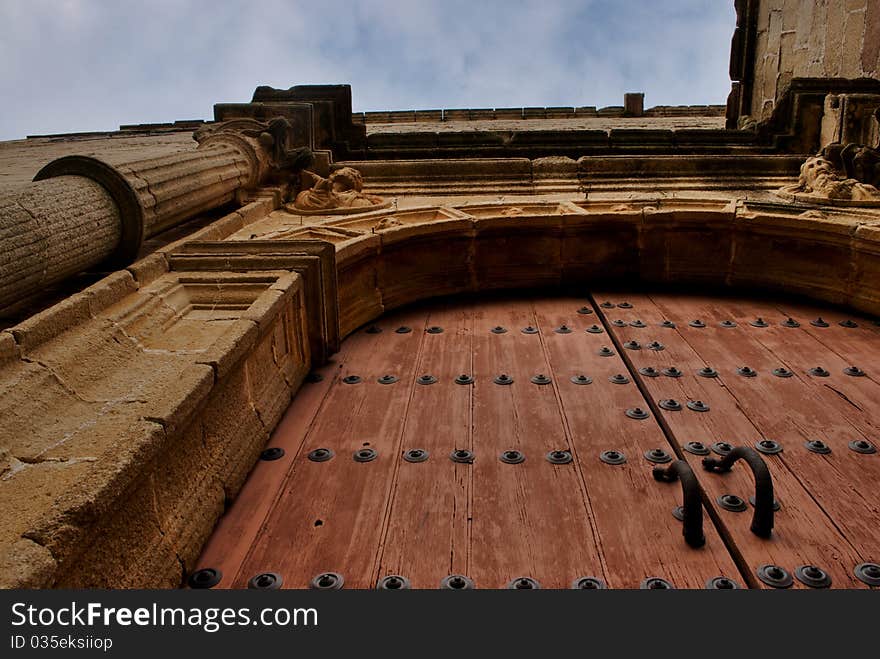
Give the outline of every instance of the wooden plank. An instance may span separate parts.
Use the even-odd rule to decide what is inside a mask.
[[[634,420],[625,416],[625,409],[635,407],[648,408],[635,383],[615,384],[608,379],[617,374],[629,374],[619,355],[605,357],[598,355],[602,346],[614,346],[606,334],[585,333],[585,329],[597,321],[597,316],[576,313],[584,302],[575,298],[537,299],[534,304],[545,352],[552,366],[556,393],[565,412],[566,427],[594,516],[609,583],[613,587],[636,588],[648,577],[662,577],[678,588],[702,588],[712,577],[725,576],[743,584],[737,568],[707,516],[704,520],[705,547],[693,549],[684,542],[681,524],[670,513],[681,502],[681,485],[656,482],[652,475],[653,465],[643,455],[654,448],[672,449],[654,419]],[[607,465],[598,458],[601,452],[612,449],[623,452],[628,461],[621,465]],[[575,385],[569,378],[585,373],[594,379],[591,385]],[[551,329],[564,324],[574,329],[573,334],[556,334]]]
[[[372,338],[361,332],[355,334],[343,343],[339,352],[325,365],[313,371],[323,378],[318,382],[306,382],[296,395],[267,443],[267,448],[276,447],[285,450],[284,458],[273,461],[258,461],[234,502],[218,522],[197,563],[196,569],[211,568],[220,570],[222,578],[217,588],[230,588],[251,546],[256,539],[281,488],[289,476],[291,468],[316,417],[332,403],[331,390],[342,376],[341,372],[350,356],[364,351],[364,344]]]
[[[734,308],[735,312],[761,314],[770,324],[765,331],[750,333],[752,339],[791,365],[801,379],[817,387],[816,392],[829,405],[835,408],[862,433],[868,436],[880,436],[880,366],[880,330],[868,319],[841,313],[837,310],[818,308],[801,303],[775,303],[764,299],[745,304],[737,304]],[[844,370],[853,365],[859,366],[867,374],[863,377],[846,376]],[[830,374],[826,377],[818,377],[809,373],[809,369],[820,365]],[[809,322],[820,317],[827,322],[828,327],[815,327]],[[789,318],[795,319],[801,327],[789,328],[781,324]],[[854,328],[843,327],[838,323],[851,319],[859,326]],[[745,316],[745,323],[753,319]]]
[[[352,353],[341,375],[357,374],[364,380],[358,384],[334,383],[324,413],[317,415],[290,473],[232,585],[243,588],[250,577],[263,572],[276,572],[284,578],[284,588],[306,588],[312,577],[325,572],[342,573],[347,588],[371,588],[375,586],[375,569],[382,529],[400,450],[401,434],[413,391],[420,348],[425,340],[426,312],[415,308],[382,322],[384,331],[361,343],[358,352]],[[307,453],[319,447],[332,448],[336,456],[326,463],[307,460]],[[355,462],[351,456],[363,447],[378,450],[378,459],[365,463]],[[391,373],[400,379],[396,385],[378,384],[377,377]],[[415,330],[408,334],[397,334],[392,329],[399,325],[409,325]]]
[[[472,449],[471,420],[472,386],[455,384],[455,377],[472,373],[472,312],[466,304],[449,305],[440,303],[432,306],[427,321],[429,325],[443,327],[444,333],[426,336],[417,373],[431,375],[438,379],[435,384],[415,386],[403,433],[402,450],[420,449],[428,452],[428,460],[416,463],[400,460],[391,504],[380,554],[379,577],[395,574],[404,576],[410,580],[412,588],[438,588],[442,579],[451,574],[469,575],[469,543],[470,539],[469,502],[472,466],[454,462],[449,457],[456,448]]]
[[[783,328],[792,343],[800,344],[800,349],[787,348],[784,355],[767,347],[778,330],[774,327],[754,328],[746,320],[733,329],[694,333],[692,342],[705,355],[711,354],[717,363],[733,365],[720,332],[737,332],[736,354],[750,360],[761,373],[748,384],[734,380],[738,387],[731,386],[753,420],[766,427],[767,436],[780,442],[788,449],[779,455],[865,560],[877,560],[880,543],[880,502],[874,494],[880,473],[880,462],[877,455],[867,456],[857,454],[845,448],[858,432],[840,409],[841,401],[826,399],[827,389],[816,386],[805,372],[818,355],[828,356],[827,352],[818,353],[813,342],[800,341],[800,328]],[[830,455],[820,455],[806,450],[803,443],[819,438],[834,450]],[[699,299],[689,301],[690,309],[697,305],[714,318],[734,311],[709,305]],[[782,364],[794,374],[788,378],[773,377],[770,372]],[[740,317],[749,318],[760,315],[761,310],[742,305]],[[677,299],[664,299],[661,305],[679,309],[683,303]],[[848,376],[833,376],[838,381]],[[780,347],[785,341],[775,341]]]
[[[702,400],[709,404],[710,412],[699,413],[686,410],[660,413],[680,447],[690,440],[707,444],[721,440],[734,444],[753,445],[758,439],[769,438],[788,443],[798,431],[786,410],[804,404],[794,393],[795,380],[770,376],[773,365],[742,337],[749,331],[741,325],[726,330],[718,325],[729,315],[691,298],[676,296],[630,296],[633,310],[615,310],[613,315],[629,322],[640,318],[648,328],[623,327],[614,330],[621,341],[636,340],[645,345],[656,338],[666,346],[664,351],[628,350],[627,355],[635,368],[677,366],[685,375],[680,378],[639,376],[644,386],[655,399]],[[795,468],[790,464],[788,451],[777,456],[764,456],[773,476],[776,498],[782,503],[771,540],[760,539],[749,532],[751,513],[736,513],[724,510],[714,502],[722,493],[733,493],[745,498],[754,488],[745,466],[723,476],[699,473],[700,480],[713,504],[714,514],[749,569],[750,578],[754,581],[754,570],[762,563],[773,562],[791,571],[799,564],[816,564],[829,572],[836,587],[861,586],[852,576],[852,569],[861,557],[849,538],[838,531],[836,524],[815,501]],[[709,364],[720,372],[717,378],[696,377],[696,371]],[[736,368],[744,364],[759,371],[759,377],[747,378],[736,374]],[[675,329],[658,328],[659,321],[667,318],[677,324]],[[689,321],[699,319],[708,325],[704,328],[689,327]],[[697,470],[701,458],[684,453]]]
[[[570,448],[553,387],[530,383],[533,374],[551,374],[538,335],[521,333],[522,327],[537,325],[528,301],[489,298],[480,301],[474,309],[474,446],[471,575],[480,588],[504,588],[514,577],[536,578],[543,588],[568,588],[577,577],[590,576],[606,579],[597,548],[592,515],[582,493],[579,476],[572,465],[552,465],[544,459],[549,450]],[[498,456],[506,450],[521,450],[527,459],[519,464],[504,464]],[[492,378],[505,373],[515,381],[509,385],[496,385]],[[506,334],[492,334],[490,329],[498,325],[508,328]],[[546,334],[550,329],[541,326],[540,331]]]

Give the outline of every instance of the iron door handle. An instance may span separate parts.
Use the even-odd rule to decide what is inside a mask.
[[[765,462],[758,452],[748,446],[740,446],[732,449],[727,455],[720,459],[708,457],[703,459],[703,466],[707,471],[721,473],[730,471],[733,465],[740,459],[744,459],[751,469],[755,480],[754,514],[751,525],[751,531],[760,537],[770,538],[774,524],[774,498],[772,478],[769,470]]]
[[[696,477],[688,462],[681,460],[676,460],[666,468],[659,466],[654,467],[652,472],[655,479],[662,482],[674,482],[679,479],[682,485],[683,499],[683,535],[688,545],[694,548],[702,547],[705,543],[705,536],[703,530],[703,512],[700,488]]]

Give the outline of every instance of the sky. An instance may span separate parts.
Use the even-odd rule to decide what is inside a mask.
[[[211,118],[216,102],[247,102],[260,83],[284,89],[297,84],[351,84],[355,111],[485,107],[621,105],[624,92],[646,92],[645,107],[668,104],[723,104],[729,91],[728,58],[735,17],[732,0],[441,0],[361,0],[356,2],[281,0],[0,0],[0,85],[3,101],[0,112],[0,140],[19,139],[26,135],[115,129],[123,124]]]

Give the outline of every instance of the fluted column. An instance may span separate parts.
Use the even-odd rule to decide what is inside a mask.
[[[48,285],[62,280],[94,264],[102,262],[112,255],[121,238],[121,220],[118,206],[102,186],[86,177],[62,176],[30,184],[22,193],[0,195],[0,309],[36,293]]]
[[[281,138],[263,132],[267,126],[252,120],[237,120],[199,132],[196,137],[200,143],[197,149],[113,166],[95,157],[74,155],[60,158],[43,167],[29,186],[20,192],[0,197],[0,309],[7,307],[66,277],[102,263],[121,268],[135,259],[145,239],[234,199],[237,191],[258,186],[272,168],[273,140]]]

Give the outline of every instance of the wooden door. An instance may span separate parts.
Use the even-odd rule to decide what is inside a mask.
[[[440,588],[440,584],[476,588],[667,587],[867,587],[880,556],[880,456],[870,450],[876,442],[880,335],[871,321],[811,307],[732,298],[600,292],[581,296],[521,295],[435,301],[392,312],[346,339],[341,352],[300,391],[270,441],[266,460],[261,460],[208,543],[198,566],[220,572],[219,587]],[[753,447],[770,471],[777,505],[771,537],[759,537],[751,529],[755,480],[741,460],[727,474],[705,471],[702,453],[724,445]],[[656,480],[653,470],[681,458],[696,475],[704,511],[705,545],[691,547],[674,512],[682,503],[682,485]]]

